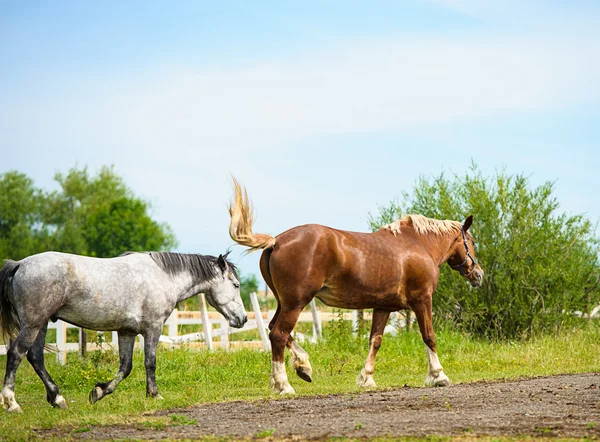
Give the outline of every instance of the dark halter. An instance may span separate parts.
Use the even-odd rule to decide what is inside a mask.
[[[478,261],[472,256],[470,252],[466,235],[464,228],[461,227],[461,232],[464,246],[466,251],[466,255],[462,263],[456,266],[450,266],[452,269],[457,270],[465,277],[469,277],[475,270]],[[473,267],[471,271],[467,273],[462,273],[462,270],[466,265],[469,257],[473,263]]]

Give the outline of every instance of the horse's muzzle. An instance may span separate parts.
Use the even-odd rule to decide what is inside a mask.
[[[247,314],[242,317],[230,317],[228,321],[230,326],[236,328],[242,328],[244,325],[248,320]]]
[[[482,268],[477,268],[473,273],[469,279],[468,277],[470,284],[474,287],[480,287],[482,284],[484,276],[484,272]]]

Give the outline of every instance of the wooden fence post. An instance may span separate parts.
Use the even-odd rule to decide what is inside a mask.
[[[226,350],[228,349],[229,345],[229,334],[228,336],[229,326],[228,321],[222,316],[221,315],[220,322],[220,329],[222,332],[220,340],[221,342],[221,347]]]
[[[203,327],[203,332],[207,349],[213,351],[212,336],[212,324],[208,315],[205,296],[202,292],[199,296],[201,311]]]
[[[171,339],[178,336],[178,321],[179,317],[178,313],[178,309],[174,309],[173,311],[167,320],[166,323],[168,326],[168,335]]]
[[[66,364],[67,355],[66,342],[66,323],[59,319],[56,323],[56,335],[57,355],[56,353],[57,362],[62,365]]]
[[[322,326],[320,314],[317,307],[315,298],[313,298],[310,303],[310,306],[313,318],[313,337],[317,340],[322,339]]]
[[[87,352],[87,334],[85,330],[86,329],[80,328],[79,331],[79,346],[80,356],[85,359]]]
[[[256,293],[252,292],[250,294],[250,298],[253,309],[255,313],[257,327],[263,344],[263,348],[267,351],[271,350],[270,340],[269,339],[266,331],[266,327],[262,317],[262,314]]]

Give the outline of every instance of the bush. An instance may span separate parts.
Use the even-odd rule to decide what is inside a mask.
[[[443,175],[429,179],[421,177],[417,182],[412,194],[404,192],[400,199],[380,208],[378,216],[370,217],[370,226],[374,230],[409,213],[416,213],[439,219],[464,220],[467,214],[474,214],[472,233],[475,239],[477,256],[486,274],[482,288],[472,289],[457,272],[444,265],[441,270],[440,281],[434,297],[434,310],[437,320],[444,317],[466,331],[492,338],[509,338],[528,337],[540,331],[556,331],[575,322],[577,312],[588,312],[600,302],[600,265],[599,261],[600,241],[596,234],[596,226],[580,215],[571,216],[559,212],[559,203],[552,195],[555,183],[549,182],[531,190],[528,178],[522,175],[508,175],[504,172],[498,172],[491,178],[484,178],[475,164],[463,177],[456,176],[449,178]]]

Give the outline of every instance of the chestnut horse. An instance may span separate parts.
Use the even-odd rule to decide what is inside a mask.
[[[249,252],[264,249],[260,261],[260,269],[263,277],[278,301],[277,311],[269,325],[272,356],[271,387],[280,394],[295,393],[287,378],[284,361],[285,346],[291,349],[292,363],[298,376],[308,382],[312,381],[312,370],[307,354],[292,337],[291,333],[302,310],[315,296],[327,305],[338,308],[359,309],[373,308],[369,355],[357,380],[362,387],[376,386],[373,377],[375,355],[381,345],[384,328],[391,312],[411,308],[415,313],[427,352],[429,363],[425,383],[429,386],[446,386],[450,383],[438,359],[432,321],[432,297],[439,279],[440,266],[446,262],[476,287],[481,285],[484,274],[476,259],[473,239],[468,231],[474,217],[468,216],[464,223],[437,220],[418,215],[410,215],[385,226],[373,233],[350,232],[312,224],[295,227],[276,236],[252,233],[253,213],[247,191],[234,179],[234,199],[230,206],[230,236],[234,241],[249,248]]]

